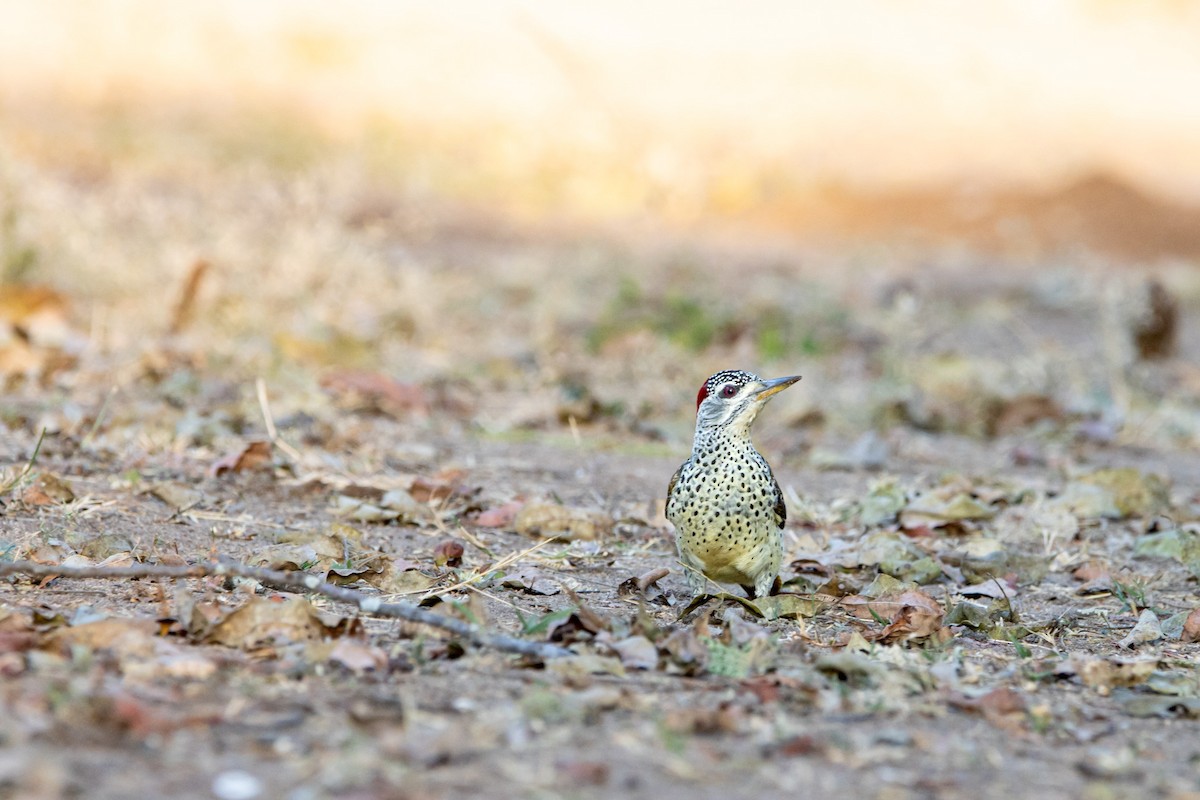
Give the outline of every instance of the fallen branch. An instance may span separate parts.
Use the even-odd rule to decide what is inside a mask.
[[[213,562],[191,565],[167,565],[141,564],[119,567],[46,565],[27,561],[0,562],[0,577],[21,574],[36,578],[58,577],[84,579],[171,578],[201,578],[211,576],[237,576],[256,580],[266,586],[280,590],[303,593],[308,592],[319,594],[355,606],[363,613],[379,617],[396,618],[441,629],[462,637],[473,645],[545,659],[570,655],[570,651],[550,643],[534,642],[491,631],[459,619],[449,617],[409,603],[387,603],[374,596],[322,581],[315,575],[253,567],[230,561]]]

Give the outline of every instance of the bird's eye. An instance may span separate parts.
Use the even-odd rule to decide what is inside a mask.
[[[738,387],[733,384],[727,384],[722,387],[719,394],[722,399],[730,399],[736,396],[738,392]]]

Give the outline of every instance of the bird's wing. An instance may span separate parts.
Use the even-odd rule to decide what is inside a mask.
[[[777,480],[772,474],[772,481],[774,492],[774,512],[777,525],[781,529],[785,526],[787,517],[787,508],[785,502],[784,497]]]
[[[670,479],[667,494],[667,501],[670,502],[671,495],[673,494],[675,487],[679,479],[683,467],[682,463]]]

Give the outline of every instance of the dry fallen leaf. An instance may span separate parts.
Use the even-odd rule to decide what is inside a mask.
[[[320,379],[320,386],[333,396],[340,407],[360,411],[379,412],[397,418],[404,418],[414,414],[427,415],[431,404],[423,387],[398,381],[381,373],[347,369],[329,373]]]
[[[1152,675],[1157,667],[1158,659],[1154,657],[1131,659],[1112,658],[1106,659],[1092,657],[1078,652],[1070,659],[1069,666],[1078,676],[1085,686],[1095,689],[1100,693],[1106,695],[1114,688],[1135,686],[1144,682]]]
[[[154,485],[150,490],[151,495],[162,501],[172,508],[174,513],[180,514],[198,505],[205,498],[202,493],[180,482],[163,482]]]
[[[994,578],[991,578],[981,583],[965,586],[959,589],[960,594],[967,597],[986,597],[994,599],[1007,600],[1013,599],[1017,596],[1018,588],[1007,580],[1003,582]]]
[[[546,503],[531,503],[524,506],[515,519],[514,530],[525,535],[552,538],[563,540],[592,540],[602,538],[610,534],[613,526],[612,518],[600,512],[577,509]]]
[[[1098,488],[1108,493],[1120,517],[1143,516],[1166,512],[1170,507],[1169,487],[1163,479],[1156,475],[1142,472],[1134,468],[1111,468],[1097,470],[1076,479],[1075,483]]]
[[[269,644],[316,640],[344,633],[344,620],[334,625],[327,624],[305,597],[277,595],[270,597],[252,597],[247,603],[231,612],[213,626],[204,637],[207,641],[248,650]]]
[[[212,464],[209,469],[209,476],[218,477],[228,472],[240,473],[269,467],[272,462],[272,447],[270,442],[263,440],[257,440],[246,443],[240,450],[228,454]]]
[[[1188,615],[1184,623],[1181,641],[1185,643],[1191,643],[1200,641],[1200,608],[1191,611]]]
[[[1128,649],[1144,644],[1157,641],[1163,638],[1163,633],[1160,622],[1155,612],[1150,609],[1144,609],[1130,633],[1118,642],[1118,646]]]
[[[609,640],[605,642],[618,656],[625,667],[631,669],[652,670],[656,668],[658,663],[658,650],[654,643],[644,636],[637,635],[615,640]]]
[[[951,696],[949,703],[960,710],[979,712],[993,725],[1012,732],[1018,732],[1024,728],[1027,706],[1025,697],[1017,690],[1007,686],[1002,686],[991,689],[983,694],[971,697],[963,696]]]
[[[522,565],[509,570],[501,580],[501,585],[507,588],[521,589],[533,594],[548,595],[558,594],[561,590],[559,584],[545,575],[542,571],[531,565]]]
[[[357,674],[368,672],[384,672],[388,665],[388,655],[382,648],[344,636],[332,642],[317,642],[309,646],[306,655],[310,661],[327,661],[338,664]]]
[[[56,628],[50,635],[49,641],[65,648],[80,647],[89,650],[111,650],[122,660],[129,657],[147,657],[153,653],[157,624],[154,620],[111,617],[75,625]]]
[[[385,595],[400,595],[420,593],[427,591],[436,583],[437,579],[422,572],[418,569],[416,564],[402,560],[398,560],[386,568],[380,576],[366,576],[367,580],[374,585]]]
[[[435,503],[444,502],[454,496],[469,496],[475,493],[473,489],[464,485],[462,481],[466,474],[465,470],[452,468],[441,470],[432,478],[416,477],[408,488],[408,493],[419,503]]]
[[[514,500],[499,506],[493,507],[480,512],[473,520],[475,524],[481,527],[500,528],[507,528],[512,526],[518,514],[525,505],[525,501],[519,500]]]
[[[127,553],[135,549],[134,543],[126,533],[108,533],[94,537],[83,543],[79,548],[80,554],[94,560],[104,560],[121,553]]]
[[[75,499],[75,495],[67,481],[52,474],[43,472],[25,487],[21,494],[21,501],[28,506],[47,506],[71,502]]]
[[[465,549],[462,543],[456,540],[449,539],[439,542],[434,551],[434,562],[436,566],[453,568],[461,566]]]
[[[965,522],[989,520],[997,514],[997,509],[984,504],[966,492],[958,492],[945,497],[944,492],[936,491],[917,498],[900,512],[901,527],[908,528],[926,526],[930,528],[951,527]]]
[[[751,600],[733,595],[728,596],[765,620],[810,618],[816,616],[826,605],[812,597],[788,593],[781,593]]]
[[[413,523],[430,515],[428,506],[418,502],[405,490],[396,489],[385,492],[377,498],[370,498],[343,493],[334,497],[334,513],[345,518],[365,522],[382,522],[395,521],[403,523]]]
[[[941,635],[944,610],[939,603],[923,591],[916,589],[910,589],[893,599],[884,599],[873,601],[867,605],[874,614],[890,620],[889,624],[871,638],[886,644],[909,642]],[[879,613],[889,608],[896,608],[895,614],[891,616]]]
[[[587,786],[605,786],[609,780],[611,768],[609,764],[603,761],[585,761],[572,759],[567,761],[558,762],[555,767],[562,776],[564,784],[570,787],[572,792],[577,791],[574,787]]]

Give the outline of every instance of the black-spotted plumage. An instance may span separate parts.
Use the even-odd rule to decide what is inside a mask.
[[[696,432],[691,457],[681,465],[669,483],[666,515],[675,526],[677,548],[693,593],[701,592],[705,579],[742,585],[751,597],[767,595],[776,585],[782,558],[782,529],[786,520],[786,504],[768,463],[752,444],[749,427],[770,397],[799,380],[797,376],[766,381],[747,371],[722,371],[707,379],[698,392]]]

